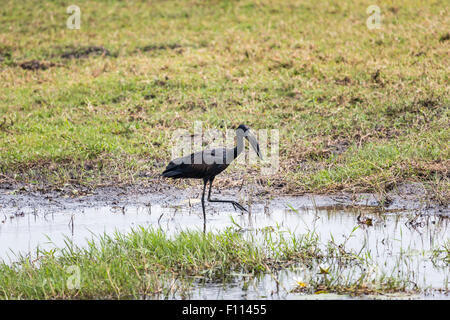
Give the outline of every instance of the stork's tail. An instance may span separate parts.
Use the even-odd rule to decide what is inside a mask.
[[[168,178],[180,178],[182,177],[182,173],[177,166],[171,166],[169,163],[169,166],[162,172],[161,176]]]

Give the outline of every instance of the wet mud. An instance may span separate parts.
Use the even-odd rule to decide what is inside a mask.
[[[33,71],[40,70],[46,70],[52,67],[56,66],[56,64],[51,62],[42,61],[36,60],[29,60],[31,61],[26,61],[19,63],[18,62],[18,66],[25,70],[29,70]]]
[[[61,58],[66,59],[78,59],[87,58],[90,56],[111,56],[111,52],[107,49],[102,46],[88,46],[84,47],[75,48],[65,51],[62,55],[61,53]]]

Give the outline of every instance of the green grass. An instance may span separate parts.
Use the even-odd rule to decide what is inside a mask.
[[[189,297],[194,289],[213,283],[225,284],[244,273],[252,280],[258,281],[259,277],[270,273],[276,281],[278,270],[291,270],[301,266],[311,275],[304,287],[297,288],[285,283],[286,289],[303,293],[332,292],[355,295],[410,291],[410,273],[402,274],[392,271],[392,276],[382,273],[375,277],[366,270],[372,267],[370,256],[346,248],[346,241],[338,244],[333,240],[323,244],[314,232],[298,235],[278,230],[261,230],[251,235],[230,229],[220,232],[203,233],[196,231],[181,232],[171,237],[159,230],[140,228],[128,234],[101,235],[89,242],[87,246],[79,247],[69,241],[62,247],[49,250],[38,250],[30,256],[17,256],[14,263],[0,261],[0,299],[93,299],[162,298]],[[435,258],[438,264],[443,261],[438,252]]]
[[[382,26],[380,30],[368,30],[366,9],[373,1],[243,1],[155,1],[149,2],[77,1],[82,13],[80,31],[65,28],[67,1],[3,1],[0,11],[0,181],[33,183],[53,187],[69,183],[92,186],[123,183],[146,183],[138,174],[161,172],[160,164],[170,159],[171,133],[180,127],[192,130],[194,121],[201,120],[207,128],[228,128],[244,122],[256,130],[278,128],[280,132],[280,169],[275,176],[261,178],[274,186],[283,186],[282,192],[331,192],[339,190],[384,192],[405,181],[422,182],[431,189],[430,196],[445,204],[449,198],[449,75],[448,4],[444,1],[387,1],[380,3]],[[110,55],[91,55],[78,59],[64,59],[62,54],[89,46],[104,46]],[[54,65],[45,70],[23,70],[19,64],[33,59]],[[243,173],[234,166],[231,174],[238,176]]]

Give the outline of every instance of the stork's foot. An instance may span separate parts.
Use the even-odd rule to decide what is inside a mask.
[[[233,202],[235,201],[231,202],[235,210],[236,210],[236,207],[242,211],[247,212],[249,211],[242,206],[242,205],[237,202]]]

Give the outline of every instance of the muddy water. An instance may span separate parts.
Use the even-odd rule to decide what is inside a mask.
[[[417,210],[411,211],[394,210],[390,211],[380,211],[368,206],[358,208],[341,206],[309,197],[304,198],[282,198],[252,205],[249,215],[234,211],[231,205],[207,204],[207,231],[221,230],[230,227],[249,233],[269,227],[280,231],[287,230],[297,234],[315,231],[323,244],[332,238],[337,244],[345,242],[347,248],[365,254],[369,253],[372,260],[379,268],[379,272],[394,270],[401,276],[406,274],[422,288],[443,289],[448,291],[450,272],[448,265],[437,265],[432,262],[431,256],[432,250],[440,247],[449,239],[450,233],[449,219],[446,215],[424,214]],[[170,234],[188,229],[203,230],[203,220],[198,200],[191,199],[168,201],[152,198],[151,201],[140,200],[135,203],[121,203],[117,205],[94,204],[87,207],[79,206],[75,208],[59,208],[3,206],[0,210],[0,259],[15,261],[17,253],[26,254],[33,254],[38,246],[44,250],[62,246],[67,238],[80,246],[101,233],[126,232],[139,226],[160,228]],[[276,274],[276,282],[273,275],[267,275],[257,279],[244,275],[237,275],[231,283],[198,285],[190,298],[209,299],[309,298],[304,296],[290,292],[294,285],[294,278],[303,274],[294,270],[285,270]],[[425,297],[448,298],[448,295],[433,294]],[[321,295],[321,298],[337,298],[333,295]]]

